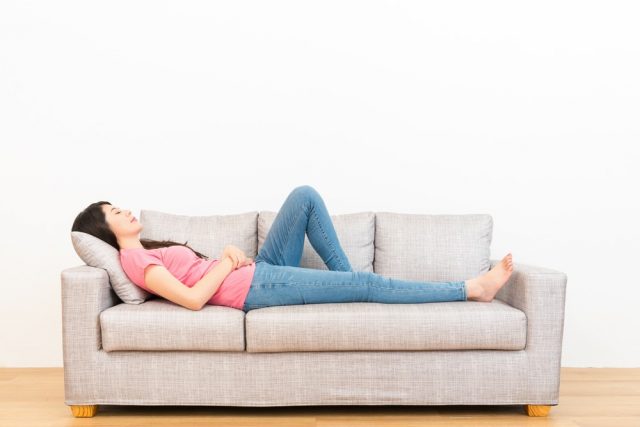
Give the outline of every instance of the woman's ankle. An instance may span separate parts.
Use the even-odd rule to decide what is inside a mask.
[[[472,300],[474,301],[479,299],[483,292],[482,288],[479,284],[475,279],[465,280],[465,287],[467,300]]]

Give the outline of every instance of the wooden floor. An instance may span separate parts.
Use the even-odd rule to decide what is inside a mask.
[[[205,426],[368,426],[525,426],[640,427],[640,369],[562,368],[559,406],[553,406],[547,417],[527,417],[521,405],[505,406],[321,406],[256,408],[240,407],[157,406],[152,407],[99,405],[97,416],[90,418],[74,418],[69,407],[64,404],[63,368],[0,368],[0,427],[57,426]]]

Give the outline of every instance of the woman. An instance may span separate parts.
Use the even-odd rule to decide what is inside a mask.
[[[271,306],[347,302],[418,303],[470,300],[490,302],[509,278],[513,270],[512,255],[508,254],[492,269],[483,275],[464,281],[438,282],[405,281],[386,277],[372,272],[354,271],[338,239],[328,211],[319,193],[312,186],[304,185],[296,188],[290,193],[277,215],[263,245],[254,261],[233,245],[226,246],[220,259],[210,260],[204,255],[183,244],[167,240],[160,241],[138,238],[142,226],[130,211],[117,208],[105,201],[92,204],[77,216],[72,231],[82,231],[100,238],[120,251],[120,258],[126,274],[137,285],[150,292],[190,309],[199,310],[206,304],[230,306],[244,311]],[[298,267],[302,254],[305,236],[330,270],[323,270]]]

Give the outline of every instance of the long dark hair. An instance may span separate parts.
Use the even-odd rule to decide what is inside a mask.
[[[78,231],[86,233],[98,238],[111,245],[119,251],[120,249],[115,235],[109,227],[106,221],[106,215],[102,209],[102,205],[112,205],[107,201],[100,201],[91,204],[77,215],[73,223],[71,231]],[[179,245],[184,246],[190,249],[199,257],[207,260],[209,257],[195,250],[186,244],[188,241],[183,244],[169,240],[140,239],[140,242],[145,249],[153,249]]]

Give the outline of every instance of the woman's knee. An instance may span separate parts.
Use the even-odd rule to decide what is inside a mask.
[[[302,185],[297,187],[296,187],[292,190],[292,194],[300,195],[310,199],[320,197],[320,195],[318,191],[313,187],[309,185]]]
[[[376,286],[387,286],[390,280],[388,277],[381,275],[371,271],[365,271],[360,273],[364,274],[369,285]]]
[[[373,272],[367,271],[351,271],[352,275],[359,281],[362,283],[370,284],[374,284],[379,282],[381,276],[377,275]]]
[[[312,206],[316,203],[322,200],[320,195],[318,191],[311,186],[307,185],[303,185],[294,188],[291,192],[289,197],[294,197],[297,201],[297,203],[308,207]]]

